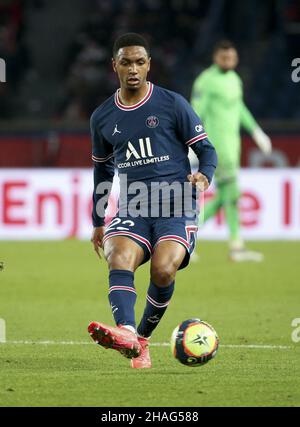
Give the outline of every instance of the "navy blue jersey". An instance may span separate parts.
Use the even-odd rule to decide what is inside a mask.
[[[94,178],[95,190],[100,181],[112,181],[115,167],[120,174],[126,174],[128,184],[138,181],[148,184],[152,182],[187,182],[187,177],[191,172],[188,156],[188,148],[191,147],[195,152],[199,160],[199,171],[211,181],[217,164],[216,151],[209,141],[200,119],[189,104],[181,95],[157,86],[149,82],[147,94],[139,103],[131,106],[126,106],[121,103],[119,95],[120,89],[111,97],[95,110],[91,117],[92,151],[92,157],[95,167]],[[93,217],[94,226],[103,225],[103,218],[96,217],[94,208]],[[98,198],[94,192],[94,206]]]

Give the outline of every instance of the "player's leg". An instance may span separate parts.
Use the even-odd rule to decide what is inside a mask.
[[[199,226],[201,227],[210,219],[216,216],[219,211],[222,207],[222,201],[217,185],[216,187],[216,192],[213,198],[206,202],[201,213],[199,220]],[[199,257],[196,252],[193,252],[191,259],[193,262],[197,262],[199,259]]]
[[[113,237],[105,241],[104,248],[104,252],[109,268],[109,300],[116,325],[124,325],[135,332],[136,325],[135,323],[134,308],[136,300],[136,293],[134,285],[134,273],[138,267],[143,261],[145,256],[143,248],[134,241],[127,237]]]
[[[147,297],[147,301],[143,316],[138,328],[139,341],[142,347],[140,356],[131,360],[131,366],[138,369],[151,367],[151,361],[149,351],[149,339],[153,331],[157,326],[164,314],[168,306],[174,291],[175,276],[178,269],[181,265],[186,255],[186,249],[179,243],[172,241],[163,241],[156,246],[151,261],[151,277]]]
[[[239,209],[238,204],[240,196],[240,192],[237,180],[237,178],[233,178],[232,180],[225,182],[219,183],[218,187],[219,189],[219,196],[222,204],[224,208],[226,221],[229,229],[230,243],[234,244],[236,242],[241,240],[240,233],[240,228]]]
[[[116,227],[122,222],[113,220],[112,222],[115,226],[110,225],[107,229],[103,240],[105,257],[108,263],[109,269],[109,299],[115,321],[117,327],[113,327],[97,322],[92,322],[89,327],[90,334],[97,343],[107,348],[112,348],[117,350],[128,358],[136,357],[140,354],[141,346],[136,337],[134,308],[136,300],[136,293],[134,285],[134,273],[138,266],[150,257],[151,250],[151,246],[148,240],[140,235],[145,228],[141,221],[133,221],[131,220],[123,221],[122,226]]]
[[[152,257],[151,264],[151,277],[147,295],[147,301],[143,316],[137,330],[139,335],[144,337],[149,338],[154,330],[158,325],[164,314],[170,302],[174,291],[175,279],[176,274],[186,255],[186,249],[179,243],[172,241],[166,241],[158,244]]]
[[[104,247],[104,252],[109,268],[109,298],[116,324],[119,325],[125,325],[134,331],[135,327],[134,312],[134,307],[136,299],[136,294],[134,286],[134,273],[138,266],[145,262],[150,258],[152,249],[150,242],[150,227],[147,221],[143,218],[115,218],[107,228],[105,234],[103,241]]]
[[[153,238],[154,247],[151,262],[151,278],[148,290],[146,307],[141,321],[137,330],[139,335],[149,338],[163,316],[168,306],[174,291],[174,286],[175,276],[178,270],[185,267],[188,263],[190,256],[193,251],[195,244],[195,235],[197,231],[195,224],[187,224],[186,218],[160,218],[154,223]]]
[[[217,186],[216,191],[216,193],[214,197],[206,203],[205,203],[204,207],[203,218],[201,222],[203,224],[216,215],[221,208],[222,206],[222,200]]]
[[[224,208],[226,221],[229,229],[230,238],[229,243],[229,256],[232,261],[240,262],[247,261],[261,262],[263,259],[263,255],[258,252],[247,250],[241,235],[239,212],[239,207],[240,191],[237,178],[235,178],[225,183],[219,184],[220,194],[222,200],[222,204]]]
[[[236,160],[234,163],[232,160],[224,162],[220,161],[222,157],[222,155],[219,159],[219,163],[215,175],[215,187],[216,191],[214,196],[209,202],[205,203],[203,215],[203,223],[204,223],[211,218],[214,217],[223,206],[223,204],[226,200],[226,197],[224,197],[224,185],[232,180],[236,180],[238,168],[236,165]]]
[[[99,322],[92,322],[88,329],[91,336],[96,342],[106,348],[111,348],[117,350],[126,357],[130,358],[139,356],[141,351],[141,346],[136,336],[134,307],[136,300],[136,293],[134,285],[134,272],[139,265],[143,262],[144,256],[144,251],[137,243],[126,237],[113,237],[105,242],[104,247],[104,251],[109,267],[109,299],[113,315],[117,326],[113,327]]]
[[[155,248],[151,261],[151,270],[150,282],[148,290],[146,307],[141,321],[138,327],[138,334],[144,337],[149,338],[163,316],[171,300],[174,291],[175,279],[176,274],[186,255],[186,249],[181,244],[174,241],[162,241]]]

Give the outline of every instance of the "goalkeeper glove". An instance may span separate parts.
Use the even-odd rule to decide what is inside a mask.
[[[266,155],[270,155],[272,151],[272,145],[271,140],[263,131],[260,127],[257,127],[254,131],[252,135],[253,138],[255,142],[262,152]]]

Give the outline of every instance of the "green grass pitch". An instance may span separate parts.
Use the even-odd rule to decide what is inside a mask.
[[[175,326],[186,318],[199,317],[211,323],[219,333],[221,345],[216,358],[203,367],[191,368],[179,364],[171,354],[169,346],[151,346],[153,365],[151,370],[134,371],[129,366],[129,361],[113,351],[94,345],[86,332],[89,321],[96,320],[113,323],[107,296],[107,269],[105,261],[99,262],[89,242],[67,241],[62,242],[0,242],[0,261],[4,261],[4,270],[0,272],[0,317],[6,321],[7,342],[0,345],[0,406],[181,406],[190,407],[213,406],[300,406],[300,344],[292,341],[292,320],[300,317],[300,264],[299,260],[300,242],[250,243],[250,247],[263,251],[267,260],[261,264],[232,264],[227,259],[226,243],[198,242],[199,261],[178,274],[175,294],[166,314],[152,338],[152,344],[167,343]],[[149,277],[149,263],[138,270],[135,283],[138,293],[136,309],[137,321],[142,314]],[[46,345],[40,341],[50,341]]]

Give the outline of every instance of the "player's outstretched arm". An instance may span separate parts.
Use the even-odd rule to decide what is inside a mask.
[[[254,130],[252,134],[252,137],[256,144],[265,155],[270,155],[272,152],[272,145],[270,137],[264,133],[264,132],[258,125]]]
[[[241,125],[244,129],[250,133],[252,137],[256,144],[262,152],[266,155],[270,155],[272,151],[272,145],[271,140],[268,135],[266,135],[260,127],[247,107],[242,100],[241,107]]]

